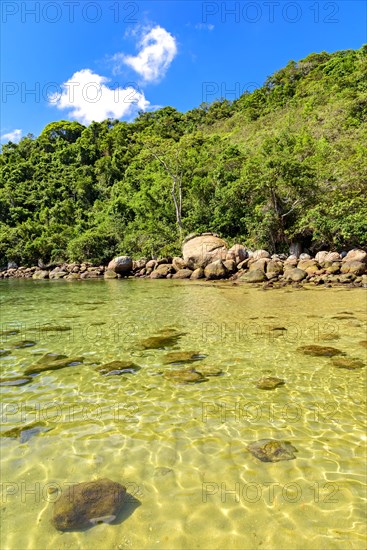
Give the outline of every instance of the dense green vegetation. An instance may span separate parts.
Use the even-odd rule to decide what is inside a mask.
[[[356,51],[312,54],[297,63],[293,61],[269,78],[263,87],[232,102],[221,100],[209,105],[205,104],[184,114],[170,107],[149,113],[142,113],[131,123],[109,120],[86,127],[76,122],[62,121],[49,124],[37,139],[30,135],[22,139],[19,144],[9,143],[3,146],[0,162],[2,177],[0,187],[0,266],[11,260],[24,264],[65,260],[105,262],[118,252],[136,256],[179,253],[182,236],[193,231],[214,230],[229,240],[275,251],[287,250],[291,241],[302,241],[303,245],[315,249],[325,246],[332,249],[367,245],[367,45]]]

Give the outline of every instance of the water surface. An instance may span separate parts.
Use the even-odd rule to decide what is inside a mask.
[[[28,385],[2,387],[2,432],[33,425],[17,437],[1,437],[2,479],[1,546],[9,550],[45,548],[64,549],[220,549],[365,549],[366,368],[351,370],[334,367],[330,358],[305,356],[296,348],[312,344],[334,347],[366,363],[366,349],[360,342],[366,340],[366,293],[361,289],[281,289],[268,291],[230,284],[178,281],[122,280],[76,282],[72,281],[0,281],[2,330],[18,329],[21,333],[4,336],[0,347],[12,352],[0,358],[1,377],[18,377],[46,353],[61,353],[73,358],[83,357],[85,363],[36,375]],[[125,484],[130,495],[122,515],[114,525],[102,524],[83,532],[59,533],[51,524],[53,502],[59,493],[48,494],[52,484],[64,490],[68,483],[87,481],[104,477]],[[183,367],[165,364],[164,358],[169,351],[194,351],[206,357],[193,366],[207,365],[223,372],[200,384],[180,385],[164,376],[166,371]],[[250,442],[267,438],[287,440],[298,449],[296,460],[264,464],[245,449]],[[94,369],[100,364],[131,358],[141,369],[133,375],[103,376]],[[175,328],[181,335],[175,346],[164,349],[142,349],[141,340]],[[272,391],[258,390],[256,382],[265,375],[285,379],[285,384]],[[33,346],[15,349],[14,344],[22,339],[36,342]]]

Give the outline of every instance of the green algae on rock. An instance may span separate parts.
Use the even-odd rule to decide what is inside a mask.
[[[294,454],[298,450],[287,441],[276,440],[272,439],[261,439],[248,445],[247,448],[256,458],[263,462],[277,462],[285,460],[291,460],[297,458]]]
[[[28,376],[21,376],[23,377],[18,377],[0,378],[0,387],[7,386],[21,386],[26,384],[32,381],[32,377]]]
[[[115,375],[128,374],[128,373],[133,374],[140,370],[142,368],[129,360],[124,361],[116,360],[111,362],[104,364],[94,369],[101,374],[107,376]]]
[[[126,493],[126,488],[120,484],[105,478],[69,486],[54,503],[52,523],[57,530],[62,531],[71,531],[84,529],[100,523],[110,523],[115,520],[117,516],[123,507]]]
[[[365,363],[361,360],[355,358],[345,357],[334,357],[331,361],[334,366],[340,368],[351,370],[362,368],[365,366]]]
[[[163,364],[173,364],[188,363],[198,361],[203,359],[207,356],[202,355],[197,352],[174,351],[166,354],[163,359]]]
[[[198,372],[193,369],[180,369],[176,370],[166,371],[164,374],[165,378],[166,378],[173,382],[180,384],[194,384],[204,382],[208,380],[202,374]]]
[[[29,424],[16,427],[1,433],[1,437],[15,439],[19,439],[20,443],[24,443],[28,441],[32,436],[42,433],[50,431],[52,428],[46,426],[45,422],[35,422]]]
[[[1,330],[0,333],[0,338],[6,337],[7,336],[12,336],[16,335],[20,333],[20,329],[17,329],[13,328],[15,329]]]
[[[27,375],[39,374],[46,371],[50,371],[59,370],[68,367],[77,366],[85,362],[83,357],[68,358],[64,356],[53,356],[58,358],[50,361],[50,354],[48,354],[40,359],[36,364],[29,367],[24,371],[24,374]]]
[[[324,346],[312,345],[302,346],[297,348],[298,351],[300,351],[306,355],[309,355],[317,357],[331,357],[339,355],[347,355],[340,350],[336,348]]]
[[[204,376],[205,377],[212,377],[221,376],[224,372],[218,367],[207,365],[199,365],[195,367],[195,371]]]
[[[175,333],[169,334],[162,333],[162,334],[146,338],[141,341],[140,344],[143,349],[162,349],[172,347],[177,344],[179,340],[185,333]]]
[[[24,340],[16,342],[13,344],[13,348],[18,349],[22,349],[35,346],[36,344],[36,342],[31,340]]]
[[[276,388],[285,384],[285,381],[276,377],[267,377],[259,380],[256,385],[258,389],[268,390],[272,390]]]

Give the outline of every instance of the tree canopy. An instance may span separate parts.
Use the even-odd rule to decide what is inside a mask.
[[[268,78],[264,86],[231,102],[224,98],[181,114],[171,106],[152,112],[142,113],[131,123],[109,120],[86,127],[79,123],[62,120],[48,124],[38,137],[28,135],[17,144],[10,142],[3,145],[0,160],[0,266],[11,260],[27,266],[42,261],[80,261],[105,262],[118,252],[139,256],[175,254],[180,251],[182,236],[195,231],[215,230],[228,240],[279,252],[287,250],[291,241],[301,241],[307,247],[336,249],[367,245],[367,45],[358,50],[312,54],[298,62],[291,61],[287,66]]]

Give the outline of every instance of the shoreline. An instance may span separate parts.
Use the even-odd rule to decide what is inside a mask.
[[[218,281],[227,281],[233,284],[256,285],[265,288],[279,288],[290,286],[301,288],[306,284],[327,287],[342,286],[367,288],[367,251],[358,248],[340,253],[326,250],[319,251],[314,257],[307,253],[298,253],[287,256],[283,254],[272,254],[262,249],[253,251],[240,244],[235,244],[229,249],[226,242],[214,233],[207,232],[199,234],[191,234],[183,240],[182,257],[142,258],[134,260],[129,256],[117,256],[106,265],[94,265],[90,262],[56,263],[45,265],[40,261],[38,266],[27,267],[9,263],[7,269],[0,270],[0,279],[64,280],[71,281],[94,279],[124,279],[128,278]]]

